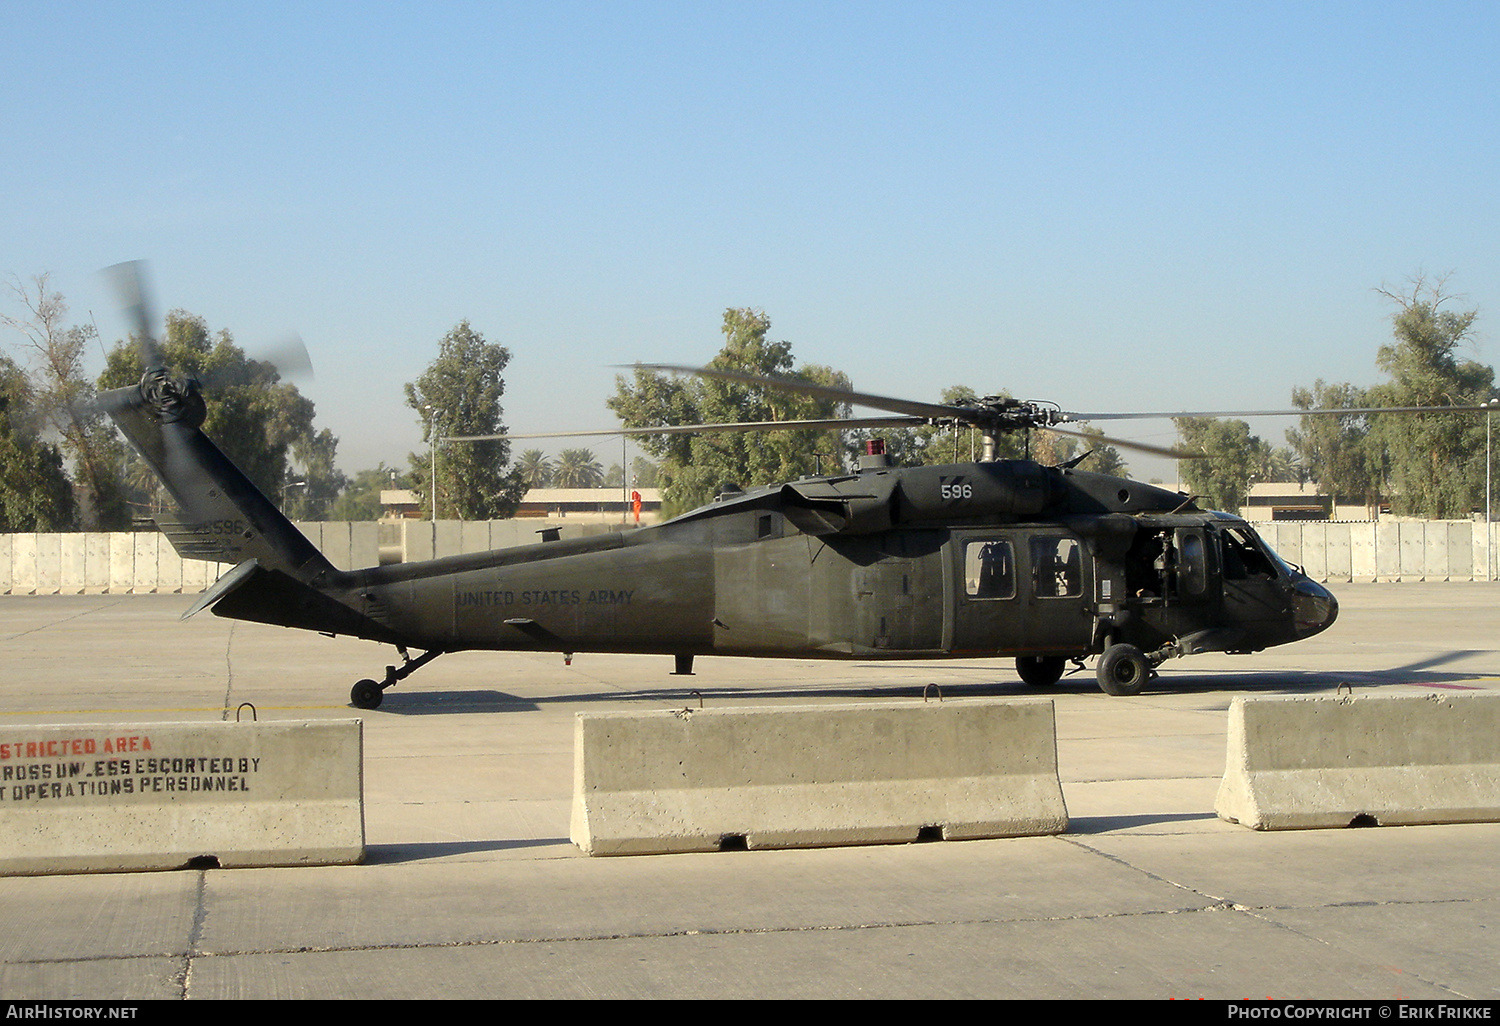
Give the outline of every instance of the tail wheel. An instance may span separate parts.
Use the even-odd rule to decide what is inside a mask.
[[[1099,685],[1106,694],[1113,696],[1131,696],[1139,694],[1153,672],[1149,661],[1141,650],[1130,644],[1117,644],[1108,648],[1101,657],[1096,670]]]
[[[1063,674],[1066,660],[1062,657],[1028,656],[1016,657],[1016,669],[1022,680],[1030,686],[1049,686],[1056,683]]]
[[[383,689],[379,683],[370,679],[364,679],[357,682],[351,690],[351,704],[358,708],[365,709],[375,709],[380,705],[383,698]]]

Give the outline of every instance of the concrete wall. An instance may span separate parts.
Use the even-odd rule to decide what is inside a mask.
[[[1386,521],[1374,522],[1272,522],[1255,525],[1265,539],[1286,561],[1302,565],[1315,580],[1326,581],[1485,581],[1488,550],[1483,524],[1471,521]],[[204,591],[229,566],[179,558],[164,536],[153,532],[0,535],[0,594],[191,593]],[[402,521],[399,526],[401,560],[409,561],[537,543],[543,529],[557,528],[565,538],[606,532],[620,525],[584,524],[571,520],[524,518],[490,522]],[[373,566],[381,562],[378,525],[372,522],[298,523],[298,528],[342,570]],[[1500,546],[1500,525],[1491,524],[1489,545]],[[1500,548],[1495,548],[1495,563],[1500,570]]]
[[[1484,523],[1467,520],[1451,521],[1384,520],[1376,522],[1276,522],[1255,524],[1264,539],[1287,561],[1302,565],[1313,578],[1323,581],[1482,581],[1491,579],[1486,570],[1492,550],[1495,554],[1493,565],[1500,570],[1500,523],[1491,524],[1487,540]]]
[[[226,564],[180,558],[165,537],[157,532],[80,533],[0,535],[0,594],[72,594],[195,593],[203,591],[230,567]],[[610,526],[551,519],[531,518],[491,522],[405,521],[399,524],[403,562],[540,542],[540,530],[556,527],[564,538],[607,532]],[[379,525],[373,522],[297,523],[297,526],[339,569],[355,569],[380,564]]]

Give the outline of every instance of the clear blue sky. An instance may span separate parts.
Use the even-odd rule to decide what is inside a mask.
[[[82,323],[92,311],[109,342],[127,331],[95,271],[123,259],[149,259],[162,307],[186,307],[249,347],[297,329],[314,355],[319,422],[339,434],[344,469],[402,462],[421,434],[401,391],[435,356],[437,340],[461,318],[512,350],[505,421],[514,431],[609,427],[615,365],[637,360],[702,364],[718,350],[725,307],[762,307],[801,361],[835,365],[866,391],[928,399],[955,382],[1091,410],[1285,406],[1291,387],[1323,379],[1372,383],[1391,308],[1373,288],[1452,271],[1451,287],[1481,312],[1479,359],[1493,364],[1493,316],[1500,307],[1500,5],[1489,3],[436,3],[47,3],[1,3],[0,275],[50,274]],[[1169,441],[1170,426],[1146,424],[1139,436]],[[1256,425],[1279,445],[1281,425]]]

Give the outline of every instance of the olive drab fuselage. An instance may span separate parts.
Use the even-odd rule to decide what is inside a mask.
[[[1083,657],[1122,641],[1148,651],[1178,644],[1182,654],[1207,650],[1254,651],[1312,634],[1332,620],[1333,597],[1273,555],[1243,520],[1188,507],[1185,496],[1135,482],[1019,461],[905,469],[887,468],[739,493],[657,527],[326,576],[320,586],[331,597],[381,629],[366,636],[398,635],[408,646],[449,651],[475,649],[848,658],[908,658],[1020,655]]]

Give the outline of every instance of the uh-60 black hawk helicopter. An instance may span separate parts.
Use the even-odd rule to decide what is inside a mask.
[[[1042,427],[1068,434],[1071,416],[1045,404],[993,397],[959,405],[919,403],[719,370],[660,367],[819,395],[898,414],[892,417],[717,426],[722,430],[903,426],[932,423],[973,424],[987,441],[979,462],[900,469],[874,445],[856,470],[723,494],[717,501],[656,526],[626,532],[349,571],[336,569],[200,430],[207,409],[197,381],[170,377],[139,298],[134,311],[145,373],[138,385],[102,393],[97,400],[175,497],[181,516],[158,524],[182,556],[234,564],[188,611],[362,638],[396,646],[402,663],[352,687],[352,704],[372,710],[391,686],[443,653],[472,650],[670,654],[677,673],[690,673],[696,655],[855,659],[1012,657],[1024,682],[1055,684],[1067,666],[1097,654],[1097,682],[1108,695],[1136,695],[1167,658],[1206,652],[1247,653],[1309,637],[1333,624],[1338,604],[1328,590],[1281,560],[1240,517],[1199,509],[1187,495],[1121,478],[1021,459],[992,459],[998,434]],[[1113,439],[1114,444],[1179,457],[1181,452]],[[708,430],[703,426],[625,430],[640,434]]]

